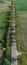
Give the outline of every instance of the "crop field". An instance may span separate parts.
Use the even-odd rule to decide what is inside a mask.
[[[24,11],[19,11],[18,14],[20,16],[18,16],[17,29],[17,37],[16,35],[17,41],[17,50],[21,52],[27,52],[27,12],[26,11],[22,12]],[[27,65],[27,54],[23,54],[19,56],[18,55],[17,60],[18,60],[17,65]]]
[[[19,15],[18,20],[18,22],[16,22],[20,24],[17,24],[17,44],[19,44],[17,46],[18,50],[24,52],[22,51],[26,52],[27,50],[27,12],[23,12],[23,10],[21,13],[21,11],[17,14]],[[19,25],[19,26],[18,27],[18,25]]]
[[[17,50],[21,52],[27,52],[27,12],[25,11],[19,11],[18,14],[20,16],[18,16],[17,29],[17,37],[16,35],[17,41]],[[17,62],[18,60],[17,65],[27,65],[27,54],[21,54],[21,55],[17,57]],[[18,25],[19,25],[19,26],[18,27]]]
[[[24,2],[18,1],[20,2],[17,2],[18,7],[19,11],[27,11],[27,2],[26,1]],[[17,1],[18,0],[16,0],[16,1]]]

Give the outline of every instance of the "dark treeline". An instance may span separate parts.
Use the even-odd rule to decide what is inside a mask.
[[[3,38],[2,45],[3,51],[3,55],[1,61],[2,59],[2,61],[1,65],[3,65],[5,61],[6,57],[6,53],[7,47],[7,36],[10,23],[9,24],[10,16],[10,11],[7,11],[6,16],[4,23],[5,23],[5,28]],[[5,51],[4,49],[5,47]]]

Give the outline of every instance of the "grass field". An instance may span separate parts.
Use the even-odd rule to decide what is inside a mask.
[[[17,28],[16,38],[17,40],[17,50],[21,52],[27,52],[27,11],[18,11],[18,15]],[[17,58],[17,65],[27,65],[27,54],[23,54],[19,56]]]
[[[27,0],[15,0],[17,5],[18,10],[21,11],[27,11]]]
[[[27,51],[27,12],[22,12],[24,11],[20,12],[22,11],[18,12],[18,16],[19,14],[18,18],[17,27],[17,37],[16,35],[17,41],[17,45],[18,43],[17,48],[18,50],[23,52],[24,50],[24,52]]]

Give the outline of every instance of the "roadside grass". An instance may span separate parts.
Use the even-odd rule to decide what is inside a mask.
[[[17,60],[17,65],[27,65],[27,54],[23,54],[17,57],[18,62]]]

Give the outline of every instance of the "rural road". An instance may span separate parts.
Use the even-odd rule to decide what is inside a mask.
[[[17,60],[16,49],[16,44],[15,33],[15,6],[13,2],[12,9],[12,23],[11,30],[12,36],[11,34],[12,37],[11,42],[12,40],[11,44],[12,43],[11,55],[11,65],[17,65],[17,61],[16,58]],[[15,1],[16,0],[14,0],[14,1]]]

